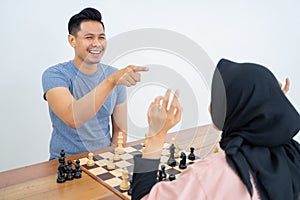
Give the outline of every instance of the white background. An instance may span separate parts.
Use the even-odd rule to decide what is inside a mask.
[[[291,87],[288,96],[299,112],[300,104],[300,81],[299,77],[300,58],[299,54],[300,40],[300,1],[257,1],[200,1],[196,0],[184,1],[162,1],[158,0],[146,1],[134,0],[120,1],[103,0],[93,1],[57,0],[47,1],[29,0],[25,1],[7,0],[0,0],[0,53],[1,59],[0,88],[1,93],[0,108],[0,131],[1,135],[0,144],[0,171],[7,170],[48,160],[48,150],[51,128],[47,104],[42,98],[41,76],[43,71],[50,66],[73,58],[73,51],[67,41],[67,25],[69,18],[87,6],[91,6],[100,10],[103,15],[108,39],[124,32],[142,28],[158,28],[172,30],[184,35],[194,41],[204,49],[215,65],[221,57],[243,62],[248,61],[260,63],[271,69],[277,78],[283,80],[286,76],[291,79]],[[208,96],[198,106],[206,110]],[[199,124],[211,122],[205,111],[204,118]],[[139,116],[140,109],[130,111]],[[132,64],[140,64],[135,61],[132,55]],[[296,139],[300,140],[299,133]],[[121,68],[126,66],[116,66]]]

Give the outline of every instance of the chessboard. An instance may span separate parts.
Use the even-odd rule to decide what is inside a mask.
[[[81,169],[101,183],[117,195],[123,199],[131,199],[131,197],[128,193],[128,191],[123,191],[119,188],[122,181],[122,172],[125,167],[128,171],[129,179],[130,182],[132,180],[133,168],[134,163],[133,158],[135,154],[141,154],[142,152],[143,144],[135,144],[137,145],[126,147],[124,149],[124,154],[119,155],[120,159],[119,161],[113,161],[115,165],[115,170],[108,170],[107,164],[112,161],[108,161],[114,156],[114,150],[97,154],[92,156],[95,162],[94,166],[88,166],[87,164],[89,159],[87,157],[79,159],[80,161]],[[160,162],[160,166],[165,164],[165,170],[167,177],[171,174],[175,175],[176,180],[180,174],[184,169],[179,169],[179,163],[182,158],[176,158],[176,167],[171,167],[167,165],[170,154],[169,148],[171,144],[165,142]],[[187,166],[194,163],[188,160],[189,150],[185,151],[178,148],[179,153],[184,152],[187,158],[186,161]],[[198,160],[201,158],[196,154],[194,162]],[[162,181],[169,181],[168,178]]]

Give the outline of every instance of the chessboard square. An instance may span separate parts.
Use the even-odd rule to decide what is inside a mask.
[[[111,173],[107,172],[108,173],[105,173],[97,175],[97,177],[104,181],[108,181],[107,180],[115,178]]]
[[[82,167],[87,168],[85,169],[89,170],[96,168],[99,168],[100,166],[99,167],[96,163],[92,166],[87,166],[87,164],[82,165]]]
[[[113,170],[108,173],[110,173],[115,177],[122,177],[122,175],[123,169],[115,169],[117,170]]]
[[[119,156],[122,160],[127,160],[133,158],[133,155],[126,153]]]
[[[96,168],[89,170],[92,174],[97,175],[103,174],[109,172],[107,170],[101,167],[97,167],[99,168]]]
[[[79,158],[80,164],[80,165],[84,165],[87,164],[88,160],[88,158],[81,158],[80,160]]]
[[[168,149],[162,149],[162,153],[160,154],[165,155],[169,155],[170,154],[170,150]]]
[[[169,158],[170,157],[165,156],[161,156],[160,162],[163,163],[167,163],[167,162]]]
[[[122,160],[114,163],[116,164],[115,165],[120,168],[124,168],[129,166],[133,164],[126,162],[128,161]]]
[[[138,150],[132,147],[127,147],[123,150],[125,150],[125,152],[130,153]]]
[[[95,161],[105,159],[101,156],[100,155],[100,154],[96,155],[95,154],[94,159]]]
[[[143,144],[138,144],[131,147],[135,149],[137,150],[141,150],[143,148]]]
[[[181,173],[180,171],[174,168],[168,168],[170,169],[166,169],[166,173],[169,174],[174,174],[175,175]]]
[[[115,187],[120,185],[122,181],[120,178],[118,178],[114,177],[116,178],[112,178],[110,179],[105,181],[105,183],[109,184],[111,187]]]
[[[114,155],[114,153],[110,152],[106,152],[98,155],[106,159],[112,158]]]
[[[102,167],[103,166],[107,165],[109,161],[110,160],[104,159],[100,160],[99,160],[95,162],[96,164]]]

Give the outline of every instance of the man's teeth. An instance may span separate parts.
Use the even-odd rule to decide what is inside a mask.
[[[100,54],[101,52],[101,50],[90,50],[89,52],[93,54]]]

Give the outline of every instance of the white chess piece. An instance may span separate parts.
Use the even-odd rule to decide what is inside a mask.
[[[119,155],[124,154],[123,141],[123,136],[122,132],[119,132],[118,139],[118,148],[117,146],[119,154]]]
[[[129,190],[130,186],[130,185],[128,181],[128,170],[125,168],[124,167],[122,174],[122,181],[120,185],[120,189],[123,191],[125,191]]]
[[[119,148],[115,148],[115,152],[113,158],[114,161],[119,161],[120,159],[119,152]]]
[[[108,170],[114,170],[115,168],[115,163],[113,163],[113,157],[111,157],[108,162],[107,167]]]
[[[88,159],[87,166],[91,167],[94,166],[95,163],[93,159],[93,153],[90,152],[88,155]]]

